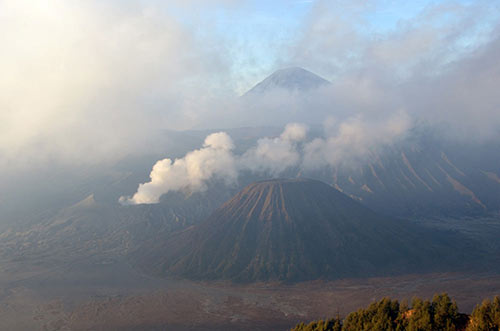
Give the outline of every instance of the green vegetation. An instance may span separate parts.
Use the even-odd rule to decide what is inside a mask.
[[[303,322],[298,324],[293,330],[296,331],[341,331],[342,329],[342,324],[340,319],[339,318],[336,318],[325,321],[322,320],[318,321],[314,321],[306,325]]]
[[[471,316],[459,313],[457,304],[445,293],[435,295],[431,301],[414,298],[410,307],[406,302],[400,303],[396,300],[385,298],[377,302],[372,303],[368,307],[349,314],[343,320],[338,317],[334,319],[314,321],[308,324],[301,322],[291,331],[354,331],[365,330],[378,331],[456,331],[460,330],[473,331],[500,331],[500,297],[495,297],[493,301],[486,300],[475,308]]]
[[[467,328],[467,331],[496,331],[500,330],[500,299],[497,295],[494,299],[492,303],[490,300],[484,300],[482,304],[477,306],[472,313],[470,317],[470,322]]]

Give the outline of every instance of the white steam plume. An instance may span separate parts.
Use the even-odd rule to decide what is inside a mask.
[[[155,164],[150,175],[151,181],[140,185],[136,193],[131,197],[120,197],[120,204],[146,204],[157,203],[162,195],[172,191],[187,189],[191,191],[200,191],[206,189],[206,181],[212,178],[222,178],[228,183],[234,182],[237,178],[239,171],[247,170],[276,176],[291,167],[300,167],[304,170],[313,170],[324,167],[336,166],[342,163],[352,163],[361,161],[373,151],[381,146],[390,144],[409,129],[410,121],[404,112],[395,116],[374,122],[365,120],[360,116],[351,118],[329,129],[334,134],[326,138],[317,138],[311,141],[306,142],[307,126],[296,123],[288,124],[281,135],[275,138],[263,138],[258,140],[256,146],[249,149],[241,156],[232,154],[233,142],[226,133],[222,132],[212,134],[207,137],[202,148],[188,153],[182,158],[173,161],[167,158],[159,161]],[[333,126],[331,119],[327,125]]]
[[[354,164],[360,161],[381,146],[388,145],[392,143],[409,129],[411,122],[407,114],[402,111],[388,118],[370,122],[361,116],[351,117],[338,125],[335,134],[327,138],[317,138],[308,143],[304,147],[304,155],[302,167],[308,170],[312,170],[327,166],[337,166],[341,164]]]
[[[231,138],[224,132],[210,134],[204,141],[203,148],[189,152],[183,158],[172,160],[168,158],[159,161],[154,165],[150,175],[150,182],[140,184],[136,193],[131,197],[120,197],[120,204],[129,204],[158,203],[161,196],[170,191],[174,191],[184,189],[195,191],[204,189],[205,181],[218,176],[224,174],[222,178],[228,182],[235,180],[237,176],[234,157],[231,151],[234,146]]]
[[[298,143],[305,140],[307,129],[304,125],[294,123],[288,124],[280,136],[272,139],[268,138],[259,139],[257,145],[239,157],[231,153],[234,146],[230,136],[223,132],[211,134],[205,139],[203,148],[189,152],[182,158],[173,161],[168,158],[156,162],[150,174],[150,182],[140,184],[136,193],[131,197],[122,196],[119,201],[125,205],[158,203],[161,196],[171,191],[186,189],[193,191],[200,191],[205,189],[205,182],[212,178],[222,178],[228,183],[233,182],[237,177],[238,171],[242,169],[249,169],[253,171],[263,171],[277,174],[289,167],[298,164],[300,160],[300,154],[297,148]]]
[[[307,127],[301,124],[295,123],[291,123],[286,126],[282,134],[276,138],[262,138],[257,141],[257,145],[244,153],[240,160],[240,167],[244,169],[248,169],[255,172],[267,172],[275,175],[280,173],[286,169],[299,163],[301,157],[298,148],[298,144],[306,139]]]

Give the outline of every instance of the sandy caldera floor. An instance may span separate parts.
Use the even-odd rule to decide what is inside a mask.
[[[292,284],[262,283],[241,285],[224,282],[206,283],[167,279],[163,280],[146,277],[138,273],[121,261],[102,261],[82,260],[56,266],[3,261],[0,265],[0,330],[287,330],[299,322],[345,314],[386,296],[409,300],[416,295],[430,299],[434,293],[447,292],[456,300],[462,312],[470,312],[482,299],[500,295],[500,274],[491,272],[473,273],[439,273],[390,277],[349,279],[333,281],[318,281]]]

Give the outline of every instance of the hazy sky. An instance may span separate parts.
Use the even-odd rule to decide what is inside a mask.
[[[305,117],[318,123],[326,123],[345,114],[357,119],[392,119],[397,114],[423,117],[427,120],[450,122],[465,133],[491,133],[500,122],[498,94],[500,64],[499,43],[500,1],[277,1],[185,0],[181,1],[129,0],[98,1],[94,0],[0,0],[0,166],[32,165],[44,160],[58,159],[82,162],[93,162],[115,157],[143,149],[159,130],[270,124],[285,125],[289,120],[300,121]],[[237,100],[239,95],[276,69],[289,66],[302,66],[332,81],[332,88],[319,94],[307,105],[292,98],[276,98],[258,103],[261,113]],[[317,109],[317,114],[300,116],[302,107]]]
[[[279,0],[275,1],[193,1],[192,5],[176,6],[175,2],[168,7],[178,14],[182,21],[191,26],[199,33],[204,34],[208,25],[212,33],[224,42],[222,50],[226,51],[230,57],[228,63],[235,78],[231,83],[238,93],[242,93],[258,81],[280,66],[294,65],[307,67],[330,79],[334,78],[336,73],[332,68],[325,68],[314,62],[314,54],[305,55],[316,50],[310,47],[303,47],[304,38],[310,40],[311,44],[324,33],[330,36],[321,41],[323,47],[333,48],[337,38],[343,34],[350,38],[355,34],[356,38],[348,40],[342,46],[352,59],[361,51],[355,42],[362,38],[364,43],[390,39],[414,29],[431,29],[436,33],[442,33],[444,37],[451,29],[463,27],[459,37],[452,46],[454,53],[475,48],[488,40],[488,36],[500,20],[500,1],[437,1],[431,0],[415,1],[306,1]],[[349,63],[342,63],[343,69],[349,70]],[[288,48],[300,48],[294,52]],[[334,53],[330,61],[335,61]]]

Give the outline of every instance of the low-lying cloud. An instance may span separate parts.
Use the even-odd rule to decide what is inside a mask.
[[[32,169],[56,161],[72,165],[93,165],[156,148],[155,153],[163,149],[162,130],[227,128],[245,126],[283,126],[291,121],[317,126],[332,117],[344,125],[342,136],[328,134],[307,151],[310,158],[328,164],[336,161],[321,155],[321,150],[334,146],[338,155],[332,158],[343,158],[341,150],[336,147],[351,128],[364,123],[363,131],[382,131],[380,118],[400,118],[401,108],[410,119],[423,119],[429,123],[444,123],[451,136],[469,140],[496,137],[500,126],[500,103],[497,91],[500,84],[500,27],[498,23],[498,7],[484,0],[468,4],[452,1],[439,5],[430,5],[410,19],[401,19],[394,28],[371,34],[366,18],[375,12],[380,4],[363,1],[315,1],[288,38],[278,38],[279,32],[267,31],[273,50],[250,50],[252,44],[241,42],[252,35],[237,36],[248,30],[236,25],[234,34],[223,34],[198,14],[206,8],[223,5],[228,16],[240,6],[235,1],[140,1],[116,2],[53,0],[49,6],[43,0],[24,1],[0,0],[0,73],[0,171],[9,166],[13,173],[25,168]],[[276,69],[288,66],[304,67],[330,80],[332,84],[304,95],[277,92],[248,101],[236,97],[234,87],[246,80],[249,87]],[[289,164],[279,161],[280,156],[297,163],[296,146],[303,146],[304,142],[264,137],[245,157],[258,161],[249,167],[253,171],[279,172]],[[274,162],[268,152],[269,147],[276,149]],[[242,54],[259,54],[259,58],[244,58]]]
[[[202,81],[217,84],[216,79],[225,72],[228,66],[212,47],[217,44],[215,36],[200,38],[193,29],[163,7],[163,3],[154,1],[136,2],[115,2],[59,0],[50,1],[38,0],[28,1],[0,0],[0,88],[0,165],[17,160],[17,166],[54,159],[89,164],[93,164],[136,152],[157,141],[158,131],[165,128],[188,128],[192,126],[202,109],[192,105],[193,95],[203,101],[208,91],[192,81]]]

